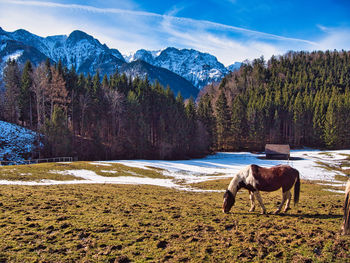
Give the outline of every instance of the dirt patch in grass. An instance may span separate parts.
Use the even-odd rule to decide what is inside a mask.
[[[260,215],[258,205],[256,212],[249,213],[249,199],[247,191],[240,191],[230,215],[221,212],[222,193],[196,193],[152,186],[114,185],[85,185],[27,186],[1,186],[0,191],[0,262],[7,262],[178,262],[315,262],[347,262],[350,256],[350,238],[339,235],[340,226],[342,219],[342,204],[344,196],[324,191],[322,186],[302,182],[301,189],[300,203],[286,214],[276,215]],[[268,212],[274,211],[281,198],[280,191],[271,193],[261,193]],[[229,179],[207,182],[200,185],[206,188],[226,189]]]

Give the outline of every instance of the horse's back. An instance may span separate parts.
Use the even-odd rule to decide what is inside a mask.
[[[251,165],[251,168],[253,175],[257,182],[257,186],[258,190],[265,191],[273,191],[277,190],[282,187],[283,191],[287,191],[292,188],[295,182],[297,177],[299,176],[299,172],[295,169],[288,165],[279,165],[268,168],[257,166],[259,165]]]

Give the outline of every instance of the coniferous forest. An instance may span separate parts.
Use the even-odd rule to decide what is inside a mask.
[[[201,96],[201,101],[210,100],[216,115],[216,137],[215,150],[262,150],[266,143],[287,143],[294,147],[300,147],[305,146],[332,149],[346,148],[350,147],[350,52],[343,51],[325,52],[291,52],[279,57],[272,57],[267,63],[262,57],[242,66],[239,71],[227,75],[218,86],[210,86],[203,90]]]
[[[164,89],[159,83],[150,84],[147,78],[143,80],[136,78],[132,80],[125,75],[115,74],[109,77],[105,76],[101,77],[98,72],[94,76],[77,74],[73,68],[69,70],[60,62],[56,65],[51,65],[49,59],[35,68],[29,61],[24,65],[22,70],[15,60],[9,60],[4,71],[4,88],[1,104],[1,119],[9,122],[18,124],[37,131],[42,135],[40,139],[44,147],[40,151],[40,157],[77,156],[79,160],[94,159],[145,158],[158,158],[163,159],[186,158],[207,153],[209,148],[207,132],[201,122],[197,120],[194,100],[190,99],[185,103],[180,93],[175,97],[169,87]]]
[[[42,157],[77,156],[80,160],[91,159],[147,158],[168,159],[176,159],[200,156],[215,151],[262,150],[266,143],[287,143],[294,147],[308,146],[322,148],[348,148],[350,144],[350,52],[343,51],[309,52],[290,52],[283,56],[273,57],[267,62],[262,58],[243,64],[239,71],[229,73],[218,86],[210,85],[203,89],[196,102],[192,99],[184,100],[180,94],[174,95],[169,87],[165,88],[158,83],[151,84],[147,79],[131,78],[117,72],[110,76],[100,76],[98,72],[93,76],[77,74],[74,68],[63,67],[61,62],[54,65],[48,60],[36,67],[29,62],[24,65],[19,65],[13,60],[8,61],[3,74],[3,87],[0,104],[0,119],[38,131],[43,147],[37,154]]]

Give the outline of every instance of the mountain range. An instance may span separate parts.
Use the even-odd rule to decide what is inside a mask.
[[[191,49],[178,49],[170,47],[160,51],[149,51],[142,49],[133,54],[128,57],[123,55],[116,49],[110,48],[106,45],[101,43],[92,36],[78,30],[72,32],[69,36],[61,35],[41,37],[22,29],[11,32],[4,31],[0,26],[0,76],[8,58],[17,59],[18,62],[23,63],[28,60],[37,65],[48,58],[55,64],[61,59],[62,64],[70,68],[74,66],[77,72],[94,75],[98,69],[101,75],[107,74],[108,75],[112,74],[117,70],[121,73],[125,73],[134,77],[148,75],[149,80],[153,83],[156,79],[164,86],[169,85],[176,95],[179,90],[185,98],[191,96],[195,97],[201,88],[213,82],[219,82],[230,71],[240,67],[240,63],[233,64],[227,68],[212,55]]]
[[[138,60],[142,60],[152,65],[167,69],[183,77],[192,83],[192,84],[200,89],[209,84],[215,82],[219,82],[230,70],[232,71],[236,65],[232,65],[227,68],[221,63],[217,59],[216,57],[207,53],[203,53],[192,49],[184,49],[180,50],[172,47],[169,47],[161,51],[149,51],[142,49],[130,56],[125,58],[128,62]]]

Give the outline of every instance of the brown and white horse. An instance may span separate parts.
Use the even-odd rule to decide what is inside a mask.
[[[345,191],[345,196],[344,207],[344,213],[342,230],[342,234],[345,235],[350,234],[350,180],[348,180]]]
[[[282,187],[283,194],[282,201],[278,208],[274,213],[278,214],[286,200],[287,202],[284,211],[285,213],[289,208],[291,197],[291,189],[294,184],[294,204],[298,203],[300,191],[300,183],[299,172],[295,169],[287,165],[279,165],[268,168],[261,167],[253,164],[242,169],[233,177],[224,195],[223,212],[228,213],[235,202],[236,195],[239,189],[244,188],[248,190],[250,194],[251,207],[249,211],[251,212],[255,210],[255,198],[257,199],[262,209],[262,213],[265,214],[266,210],[261,197],[259,191],[266,191],[268,192],[275,191]]]

